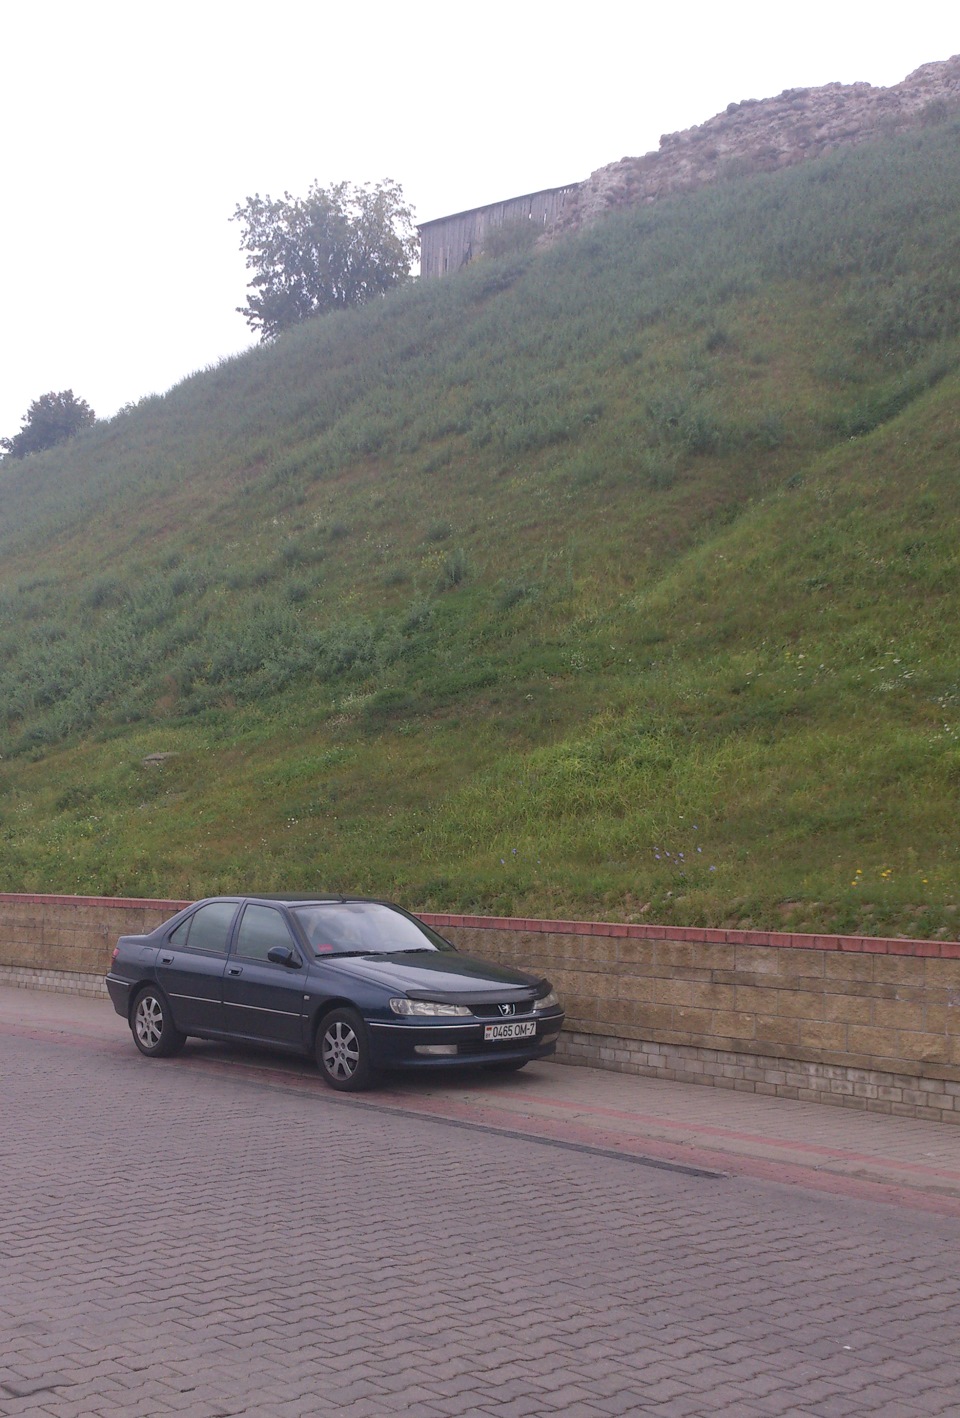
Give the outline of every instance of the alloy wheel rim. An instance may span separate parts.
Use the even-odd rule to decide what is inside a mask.
[[[322,1049],[323,1064],[330,1076],[338,1080],[346,1080],[353,1076],[358,1066],[360,1057],[359,1040],[351,1027],[342,1021],[338,1021],[325,1032]]]
[[[155,1047],[161,1038],[163,1026],[163,1019],[162,1010],[157,1000],[151,996],[146,996],[138,1003],[136,1013],[136,1027],[138,1039],[146,1047]]]

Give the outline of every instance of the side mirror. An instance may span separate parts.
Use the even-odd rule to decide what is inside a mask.
[[[268,949],[267,958],[270,962],[286,966],[290,968],[299,968],[301,963],[299,958],[291,948],[283,946],[275,946]]]

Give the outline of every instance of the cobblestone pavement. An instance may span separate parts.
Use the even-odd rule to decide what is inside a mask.
[[[921,1210],[903,1190],[894,1204],[641,1156],[634,1145],[585,1151],[579,1120],[583,1097],[567,1110],[548,1074],[549,1102],[537,1103],[542,1065],[487,1089],[489,1115],[513,1114],[512,1131],[454,1114],[469,1091],[454,1083],[451,1117],[427,1115],[442,1088],[403,1089],[359,1101],[339,1099],[297,1066],[193,1044],[173,1062],[147,1061],[137,1055],[120,1021],[71,1007],[62,1024],[32,1029],[0,1012],[0,1415],[28,1413],[63,1418],[248,1415],[386,1418],[390,1415],[599,1418],[616,1414],[907,1418],[960,1413],[960,1217]],[[935,1140],[960,1130],[930,1124],[918,1136]],[[613,1090],[606,1106],[620,1114],[625,1096]],[[538,1136],[548,1106],[553,1136]]]

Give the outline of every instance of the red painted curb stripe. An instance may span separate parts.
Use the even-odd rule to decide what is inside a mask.
[[[621,1134],[569,1119],[529,1118],[499,1107],[494,1103],[466,1106],[453,1099],[419,1099],[415,1106],[380,1095],[366,1099],[359,1095],[336,1102],[440,1122],[447,1121],[502,1129],[523,1138],[576,1143],[631,1157],[648,1157],[766,1181],[797,1186],[807,1190],[903,1207],[960,1218],[960,1198],[905,1185],[848,1177],[795,1163],[769,1160],[742,1153],[644,1136],[626,1139]],[[291,1073],[281,1068],[248,1063],[241,1059],[226,1061],[198,1056],[179,1059],[176,1067],[213,1071],[222,1076],[260,1079],[272,1087],[311,1093],[323,1101],[328,1098],[321,1082],[312,1072]],[[127,1038],[108,1039],[102,1035],[73,1033],[62,1027],[44,1029],[8,1022],[2,1026],[8,1032],[73,1048],[94,1044],[113,1053],[129,1053]],[[612,1108],[591,1108],[593,1113],[653,1122],[660,1126],[691,1126],[660,1118],[649,1118]],[[887,1161],[892,1168],[905,1170],[907,1165],[894,1160],[841,1152],[838,1158],[859,1159],[881,1169]],[[775,1139],[729,1131],[724,1135],[770,1146],[800,1146]],[[583,1109],[583,1105],[536,1101],[540,1105]],[[725,1130],[697,1125],[696,1131],[723,1135]],[[531,1101],[531,1095],[510,1094],[519,1101]]]
[[[556,1099],[545,1100],[529,1095],[511,1093],[511,1099],[541,1107],[581,1113],[588,1111],[593,1116],[623,1119],[641,1125],[688,1131],[720,1139],[757,1144],[766,1147],[816,1154],[836,1160],[876,1165],[880,1161],[898,1169],[960,1182],[960,1169],[946,1168],[888,1158],[880,1158],[875,1154],[856,1152],[823,1144],[795,1141],[695,1122],[677,1121],[655,1114],[641,1113],[604,1106],[591,1105]],[[960,1127],[958,1130],[958,1151],[960,1151]]]

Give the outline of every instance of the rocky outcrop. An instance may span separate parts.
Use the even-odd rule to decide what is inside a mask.
[[[665,195],[692,190],[722,178],[778,169],[816,158],[835,149],[898,133],[918,124],[938,122],[960,109],[960,54],[947,60],[926,64],[898,84],[885,89],[862,83],[787,90],[775,98],[731,103],[726,110],[698,126],[661,137],[659,150],[640,157],[628,157],[594,172],[568,201],[556,230],[568,230],[587,225],[612,209],[654,202]]]

